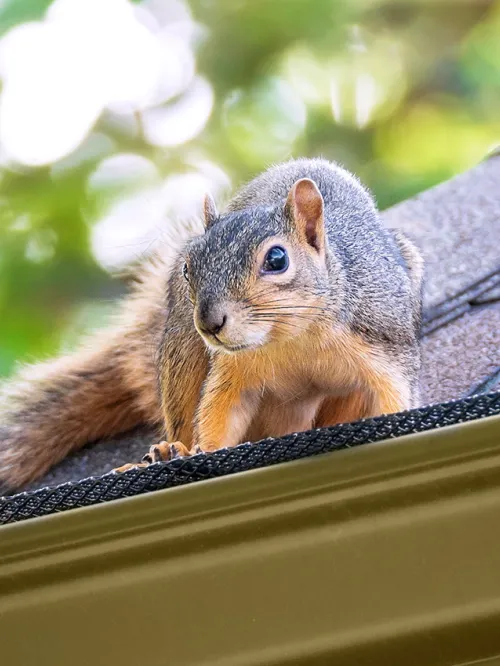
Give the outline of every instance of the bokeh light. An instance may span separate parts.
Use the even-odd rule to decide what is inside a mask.
[[[257,85],[247,90],[238,89],[230,92],[224,103],[223,115],[227,137],[242,160],[258,167],[289,157],[296,141],[303,131],[306,121],[306,105],[285,80],[275,77],[261,79]]]

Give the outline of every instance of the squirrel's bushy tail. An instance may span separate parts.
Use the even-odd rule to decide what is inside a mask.
[[[158,337],[163,329],[165,314],[163,306],[165,275],[169,268],[165,262],[152,260],[143,269],[131,294],[123,303],[114,327],[91,336],[81,351],[44,363],[28,366],[0,388],[0,494],[16,490],[39,477],[70,453],[93,441],[114,436],[142,424],[158,424],[162,422],[155,355],[158,348]]]
[[[124,379],[123,351],[121,347],[111,344],[94,352],[85,352],[28,368],[15,381],[7,383],[0,409],[0,490],[2,494],[19,488],[43,475],[49,468],[86,443],[124,432],[147,420],[141,406],[140,396],[131,384]]]
[[[111,334],[96,336],[91,339],[87,349],[55,360],[27,367],[12,380],[8,381],[0,391],[0,495],[13,491],[38,478],[73,451],[77,450],[87,443],[119,434],[145,423],[156,424],[161,420],[153,349],[138,327],[131,330],[121,329]]]

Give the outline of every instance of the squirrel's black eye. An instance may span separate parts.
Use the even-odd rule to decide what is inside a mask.
[[[184,263],[182,270],[183,277],[188,281],[189,281],[189,276],[187,263]]]
[[[286,250],[280,246],[273,246],[268,251],[265,257],[262,270],[266,273],[281,273],[286,271],[289,265],[289,259]]]

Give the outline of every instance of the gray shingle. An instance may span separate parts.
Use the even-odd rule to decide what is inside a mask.
[[[383,216],[387,224],[398,228],[412,236],[422,249],[426,260],[426,281],[424,295],[426,308],[432,307],[462,291],[475,282],[500,269],[500,157],[494,157],[466,173],[421,194],[386,211]]]

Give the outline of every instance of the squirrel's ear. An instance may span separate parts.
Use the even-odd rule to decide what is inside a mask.
[[[292,187],[287,198],[286,207],[294,222],[297,228],[304,236],[308,244],[319,252],[323,252],[325,240],[323,212],[324,214],[324,205],[322,196],[316,184],[311,179],[305,178],[296,182]]]
[[[204,212],[204,221],[205,227],[207,230],[218,217],[218,213],[215,202],[212,196],[207,193],[204,199],[204,204],[203,208]]]

